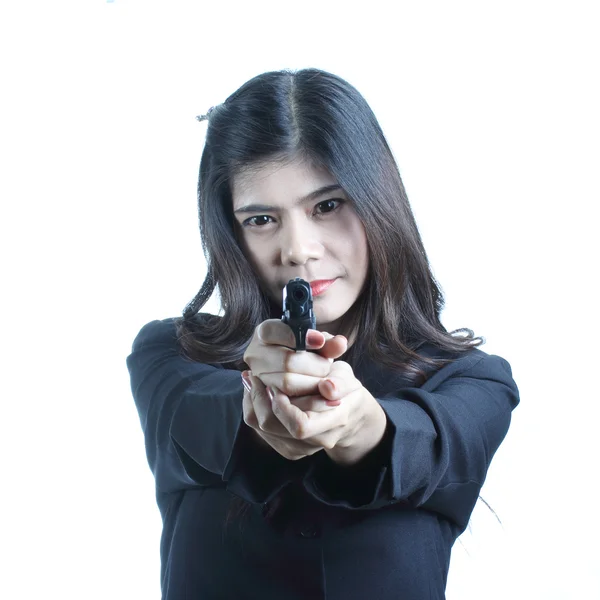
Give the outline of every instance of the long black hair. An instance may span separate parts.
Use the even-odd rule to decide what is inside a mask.
[[[433,275],[395,160],[376,118],[363,96],[350,84],[338,76],[318,69],[268,71],[251,79],[201,119],[208,122],[205,144],[201,159],[198,186],[198,206],[201,238],[208,271],[200,290],[177,321],[178,339],[184,354],[194,361],[225,364],[229,368],[244,370],[243,354],[257,326],[266,319],[281,316],[281,308],[274,305],[264,291],[237,238],[232,206],[232,180],[238,174],[263,164],[300,158],[319,168],[325,168],[343,189],[365,227],[369,256],[369,274],[364,290],[342,322],[342,330],[354,330],[357,341],[343,357],[351,365],[362,354],[406,374],[415,385],[421,385],[429,374],[485,341],[467,328],[448,332],[439,320],[444,304],[443,294]],[[426,342],[451,354],[453,359],[432,359],[418,354],[417,347]],[[216,290],[220,297],[222,317],[198,313]]]

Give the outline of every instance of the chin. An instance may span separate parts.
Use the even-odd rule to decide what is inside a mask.
[[[338,310],[334,311],[326,310],[319,310],[318,307],[315,311],[316,321],[318,330],[323,330],[322,327],[337,322],[342,318],[345,313]],[[330,333],[335,333],[326,329],[324,329]]]

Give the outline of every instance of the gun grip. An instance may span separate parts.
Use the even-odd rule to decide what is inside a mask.
[[[306,335],[308,328],[300,326],[298,327],[292,327],[295,336],[296,342],[296,351],[301,350],[306,350]]]

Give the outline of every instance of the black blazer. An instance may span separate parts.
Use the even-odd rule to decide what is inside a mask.
[[[508,430],[513,409],[519,404],[519,394],[508,361],[475,348],[431,376],[421,387],[411,387],[407,380],[367,359],[354,370],[356,376],[377,399],[389,419],[383,442],[356,467],[338,467],[323,451],[297,461],[288,461],[273,450],[257,445],[242,417],[243,388],[239,371],[190,361],[180,354],[173,319],[151,321],[139,331],[127,360],[132,390],[144,433],[148,461],[156,481],[156,497],[164,525],[160,547],[162,600],[258,599],[263,600],[426,600],[444,598],[452,544],[467,526],[491,461]],[[234,495],[252,503],[251,511],[225,526],[225,518]]]

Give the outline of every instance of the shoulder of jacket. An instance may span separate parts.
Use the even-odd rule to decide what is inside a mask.
[[[176,324],[177,318],[173,317],[160,320],[154,320],[147,323],[141,327],[133,342],[133,351],[138,350],[142,347],[149,344],[164,343],[172,343],[176,338]]]
[[[432,389],[436,387],[444,381],[453,377],[465,377],[486,380],[495,380],[512,379],[512,371],[510,365],[507,360],[497,355],[491,354],[477,348],[472,349],[438,371],[425,383],[423,387]]]
[[[133,342],[133,350],[138,350],[143,346],[154,344],[167,344],[172,345],[177,342],[178,338],[177,331],[177,325],[182,321],[182,317],[171,317],[163,319],[150,321],[141,327]],[[198,313],[194,318],[194,322],[199,325],[207,321],[215,318],[220,319],[221,317],[207,313]]]

